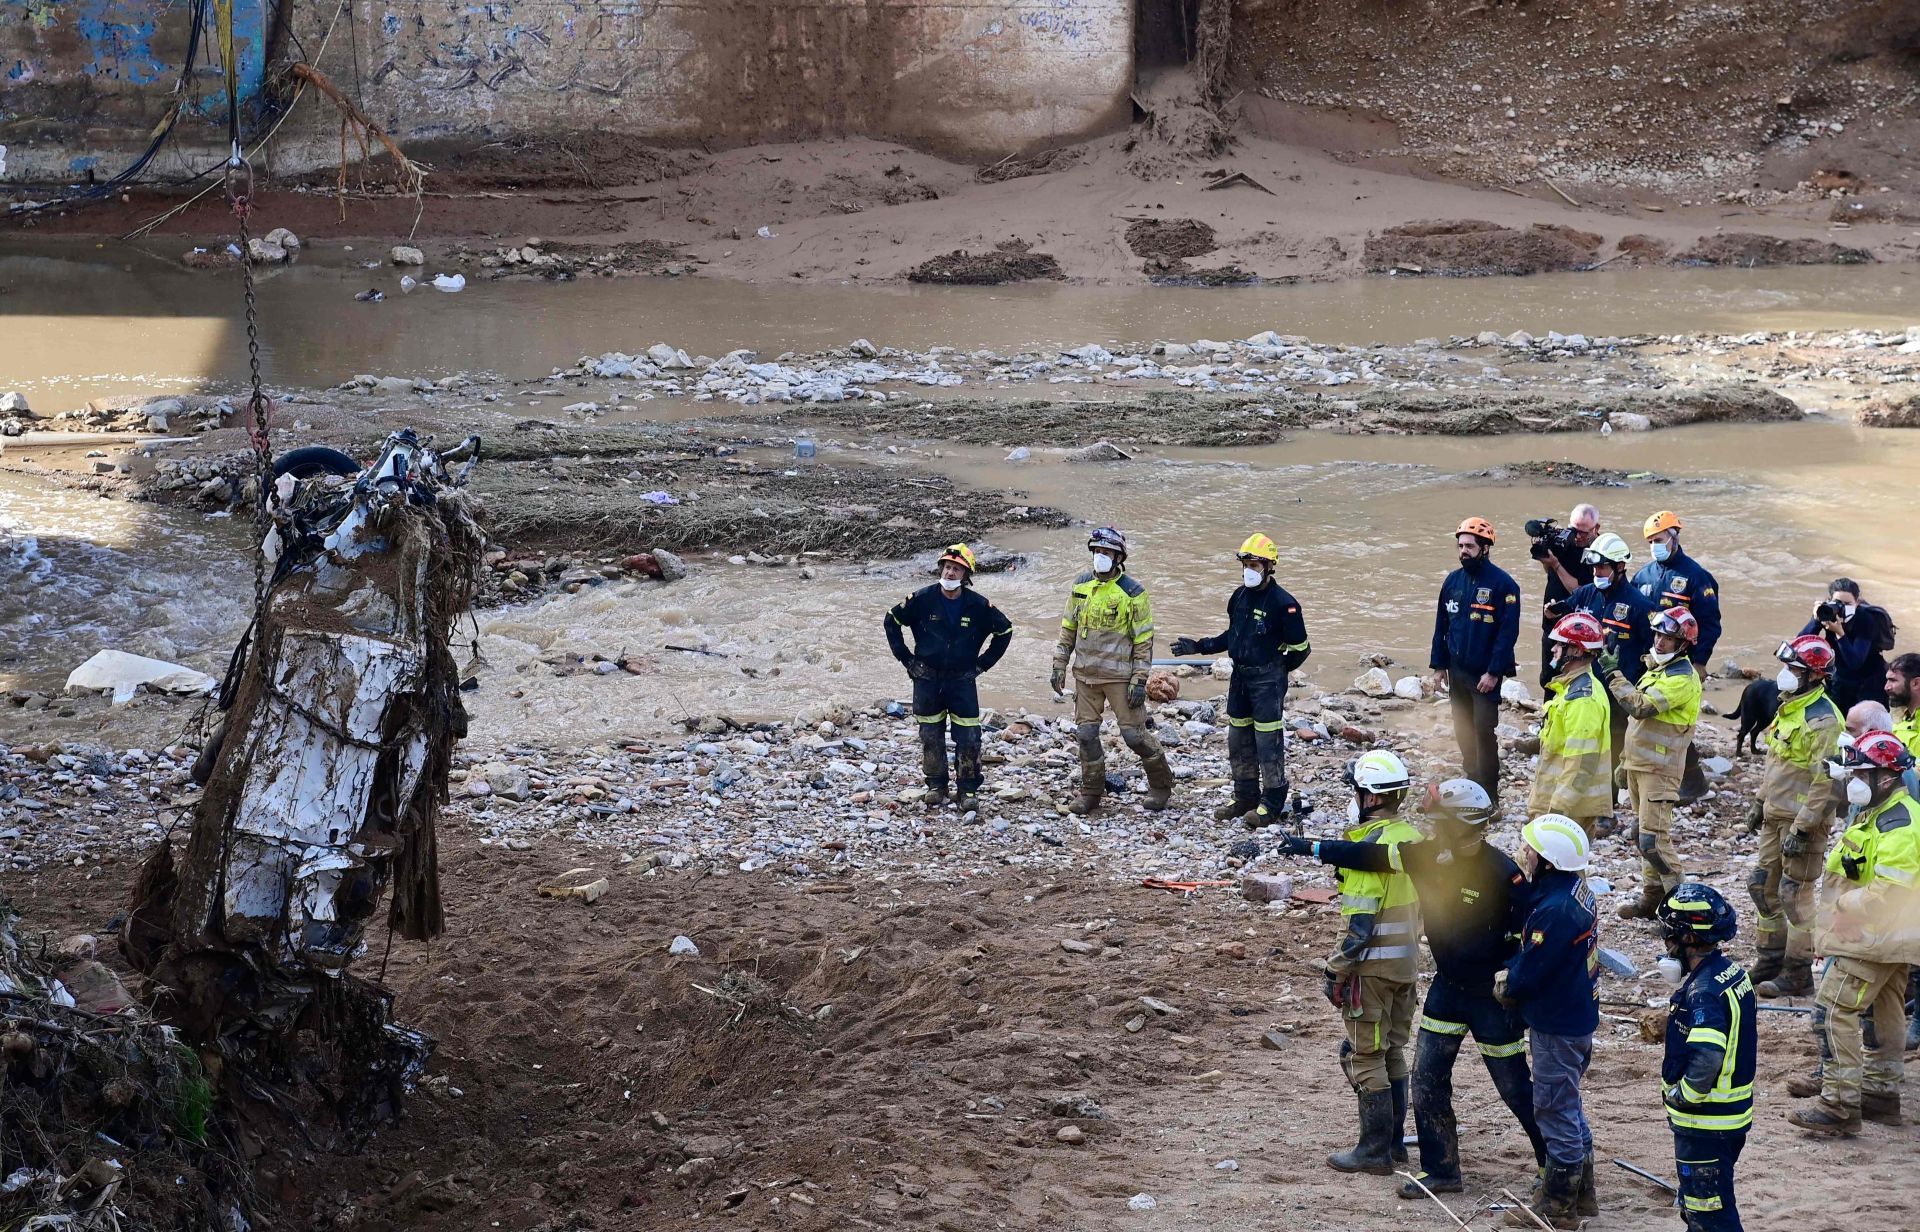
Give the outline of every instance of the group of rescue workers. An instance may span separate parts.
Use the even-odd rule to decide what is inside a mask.
[[[1593,839],[1614,833],[1616,801],[1627,803],[1643,870],[1640,893],[1616,914],[1657,924],[1671,993],[1660,1093],[1675,1140],[1680,1209],[1689,1230],[1740,1229],[1732,1176],[1753,1118],[1757,999],[1816,993],[1813,958],[1824,956],[1814,1015],[1820,1067],[1787,1083],[1791,1095],[1814,1100],[1787,1118],[1812,1134],[1854,1135],[1866,1120],[1899,1125],[1903,1048],[1920,1046],[1920,1017],[1905,1006],[1920,958],[1920,654],[1883,661],[1893,625],[1842,577],[1805,628],[1779,647],[1778,709],[1766,731],[1764,780],[1746,821],[1760,837],[1748,888],[1758,912],[1755,963],[1745,970],[1721,950],[1737,931],[1736,911],[1711,887],[1686,880],[1670,834],[1675,809],[1706,794],[1693,742],[1706,668],[1721,630],[1718,582],[1680,546],[1681,519],[1661,510],[1642,526],[1653,560],[1628,578],[1632,549],[1582,504],[1562,532],[1536,536],[1532,553],[1547,575],[1542,674],[1547,690],[1519,863],[1485,839],[1499,806],[1498,701],[1517,664],[1519,584],[1491,561],[1497,531],[1485,518],[1467,518],[1454,536],[1459,560],[1438,595],[1429,665],[1448,697],[1464,775],[1425,788],[1426,837],[1409,820],[1414,782],[1399,755],[1377,748],[1347,763],[1347,828],[1337,841],[1289,834],[1283,714],[1289,675],[1311,652],[1300,603],[1274,580],[1280,550],[1266,534],[1252,534],[1235,553],[1242,571],[1222,634],[1173,640],[1175,656],[1228,656],[1232,665],[1226,702],[1231,795],[1213,817],[1277,831],[1278,852],[1336,866],[1345,935],[1325,966],[1325,995],[1345,1021],[1340,1062],[1358,1097],[1358,1142],[1327,1157],[1338,1171],[1406,1175],[1403,1198],[1463,1190],[1452,1094],[1452,1067],[1469,1033],[1539,1165],[1526,1209],[1507,1212],[1510,1226],[1574,1228],[1597,1211],[1592,1137],[1580,1096],[1599,1020],[1599,912],[1586,876]],[[1072,813],[1097,811],[1109,786],[1100,726],[1107,708],[1147,774],[1143,808],[1167,808],[1175,780],[1146,711],[1155,630],[1148,589],[1128,572],[1125,536],[1103,527],[1088,538],[1092,566],[1073,583],[1052,661],[1053,693],[1073,692],[1081,778]],[[940,579],[889,610],[885,636],[911,678],[929,805],[975,810],[981,785],[979,677],[1007,652],[1012,623],[971,587],[976,557],[959,543],[940,555]],[[1425,934],[1436,969],[1414,1027],[1418,940]],[[1403,1132],[1412,1106],[1420,1167],[1410,1172]],[[947,728],[958,771],[949,779]]]

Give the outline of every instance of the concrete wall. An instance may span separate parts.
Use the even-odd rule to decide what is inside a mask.
[[[104,178],[115,174],[146,145],[151,130],[170,105],[187,48],[193,0],[0,0],[0,145],[7,146],[5,178],[83,179],[90,170]],[[225,144],[226,93],[217,44],[209,32],[203,39],[180,132],[188,144],[207,149],[210,141]],[[267,6],[264,0],[233,0],[233,21],[238,93],[248,116],[256,115],[266,59]]]
[[[1124,123],[1133,73],[1131,0],[438,0],[352,0],[352,38],[336,37],[322,67],[402,140],[619,131],[665,141],[739,142],[835,134],[879,135],[954,154],[988,156],[1108,130]],[[72,175],[94,165],[109,175],[140,149],[179,71],[191,0],[0,0],[0,143],[10,146],[6,179]],[[244,92],[251,101],[260,89],[265,0],[235,0]],[[283,131],[297,164],[322,160],[337,147],[337,124],[330,110],[317,106]],[[224,130],[203,120],[183,132],[192,155],[220,149]],[[322,11],[294,0],[296,28],[311,48]],[[225,106],[218,72],[197,78],[205,110]]]

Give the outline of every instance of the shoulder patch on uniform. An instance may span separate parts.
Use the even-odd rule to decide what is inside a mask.
[[[1287,614],[1297,614],[1300,609],[1296,606],[1288,606],[1286,609]]]
[[[1518,600],[1518,594],[1508,594],[1505,598],[1505,602],[1509,604],[1517,604]]]
[[[1545,935],[1543,930],[1536,929],[1531,931],[1529,938],[1529,944],[1538,945],[1544,943]]]
[[[1716,593],[1716,587],[1709,585],[1703,589],[1701,593],[1703,597],[1713,597]]]
[[[1144,585],[1140,583],[1127,574],[1123,573],[1117,578],[1117,583],[1124,593],[1132,597],[1136,597],[1145,591]]]
[[[1914,819],[1912,811],[1908,804],[1903,803],[1896,807],[1887,809],[1876,820],[1876,827],[1879,832],[1886,833],[1912,823]]]

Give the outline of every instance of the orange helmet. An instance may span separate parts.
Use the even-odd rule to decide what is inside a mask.
[[[1669,530],[1682,530],[1682,522],[1676,514],[1669,510],[1663,510],[1653,514],[1646,519],[1643,528],[1643,536],[1650,540],[1655,536]]]
[[[1483,518],[1475,516],[1466,518],[1456,530],[1456,536],[1463,534],[1471,534],[1492,544],[1496,539],[1495,528],[1491,522]]]

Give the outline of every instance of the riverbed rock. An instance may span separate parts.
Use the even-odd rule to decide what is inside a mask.
[[[1368,670],[1353,681],[1353,688],[1370,697],[1385,697],[1393,695],[1395,691],[1394,684],[1385,669],[1376,667]]]
[[[18,391],[9,391],[0,395],[0,414],[22,416],[32,415],[26,396]]]
[[[258,237],[248,239],[248,259],[255,264],[277,264],[286,263],[289,259],[289,252],[279,245]]]
[[[1225,681],[1231,678],[1233,670],[1233,665],[1230,657],[1222,656],[1214,660],[1209,670],[1210,677],[1217,681]]]
[[[658,576],[665,582],[673,582],[683,579],[687,574],[687,568],[682,558],[672,552],[656,548],[650,552],[659,570]]]
[[[530,775],[527,770],[500,763],[492,763],[486,767],[485,777],[492,794],[512,801],[523,802],[530,799],[532,792]]]
[[[1614,411],[1608,414],[1607,421],[1616,431],[1645,432],[1652,428],[1652,420],[1646,415],[1632,412]]]
[[[419,248],[403,245],[395,245],[390,250],[390,260],[392,264],[402,266],[412,266],[416,267],[424,265],[424,253]]]
[[[1111,443],[1103,440],[1068,453],[1066,461],[1077,463],[1097,463],[1130,460],[1132,456]]]
[[[285,227],[279,227],[269,231],[264,238],[267,243],[274,245],[289,253],[297,253],[303,246],[302,241],[294,232]]]

